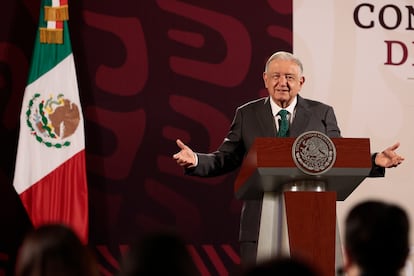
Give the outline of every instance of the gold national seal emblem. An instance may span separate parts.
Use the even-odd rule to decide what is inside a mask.
[[[29,102],[28,108],[26,112],[26,122],[32,134],[38,142],[42,143],[48,147],[60,148],[69,146],[71,144],[69,138],[78,128],[80,120],[80,114],[79,107],[61,94],[56,97],[51,96],[46,99],[42,99],[41,94],[36,93]]]
[[[297,137],[293,144],[292,149],[292,156],[295,163],[298,168],[303,172],[310,175],[319,175],[324,173],[328,171],[332,167],[335,162],[336,158],[336,149],[334,144],[330,138],[326,135],[320,132],[316,131],[308,131]]]

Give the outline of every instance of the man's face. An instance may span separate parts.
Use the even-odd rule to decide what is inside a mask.
[[[301,89],[305,79],[303,76],[300,76],[300,68],[295,62],[287,60],[281,60],[275,59],[269,63],[267,72],[263,73],[264,84],[268,91],[269,95],[274,101],[278,105],[283,108],[289,106],[290,104]]]

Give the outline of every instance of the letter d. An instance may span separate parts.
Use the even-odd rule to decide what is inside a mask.
[[[403,42],[399,41],[384,41],[387,45],[387,61],[383,64],[388,65],[400,65],[406,62],[406,61],[408,57],[408,51],[407,47]],[[395,61],[392,60],[393,55],[392,55],[394,47],[397,47],[400,46],[402,50],[402,56],[400,61],[399,62]]]

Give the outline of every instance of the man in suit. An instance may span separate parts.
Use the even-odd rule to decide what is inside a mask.
[[[296,137],[307,131],[319,131],[330,137],[337,137],[341,136],[334,111],[332,107],[323,103],[303,98],[299,94],[305,80],[301,61],[291,53],[285,52],[276,52],[267,60],[263,77],[264,83],[270,96],[249,102],[237,108],[236,113],[229,132],[217,151],[210,153],[195,153],[178,138],[176,143],[181,150],[172,156],[180,166],[185,167],[185,174],[205,177],[221,175],[240,167],[245,157],[256,137],[272,137],[281,136],[280,123],[281,116],[279,111],[286,110],[289,129],[283,136]],[[241,216],[240,229],[240,249],[242,263],[247,264],[255,261],[256,255],[262,201],[249,200],[244,202]],[[399,142],[385,150],[372,156],[373,164],[370,176],[384,176],[385,168],[397,166],[405,159],[394,152],[399,146]]]

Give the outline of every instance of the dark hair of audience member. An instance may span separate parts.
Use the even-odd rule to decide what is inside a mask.
[[[194,263],[190,253],[182,237],[176,233],[171,231],[155,231],[157,232],[147,233],[140,239],[131,244],[128,250],[122,260],[121,267],[119,275],[126,276],[143,276],[158,275],[181,276],[191,276],[200,275],[197,268]]]
[[[27,234],[19,250],[17,257],[15,271],[15,276],[92,276],[99,275],[98,265],[94,256],[87,246],[83,244],[79,238],[72,229],[62,224],[45,224],[35,229]]]
[[[272,276],[276,275],[281,276],[317,276],[318,274],[316,270],[309,264],[302,260],[292,257],[284,256],[280,256],[249,267],[242,272],[242,276]]]
[[[346,253],[351,262],[357,264],[363,275],[386,275],[388,276],[397,275],[404,266],[409,253],[409,220],[405,211],[400,207],[396,205],[372,200],[363,202],[352,208],[346,218],[345,225],[345,247]]]

